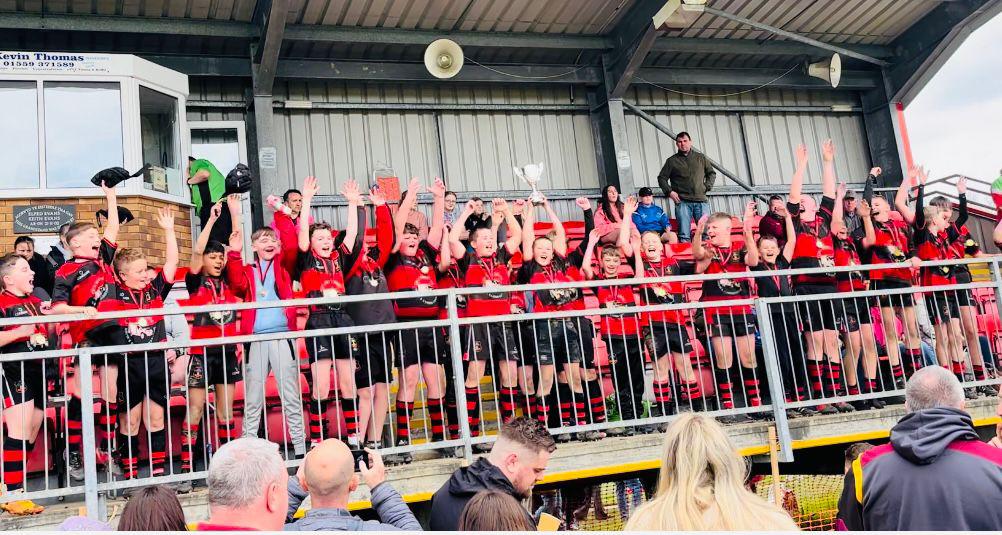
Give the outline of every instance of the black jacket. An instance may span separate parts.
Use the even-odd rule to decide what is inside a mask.
[[[1002,450],[982,443],[975,432],[970,415],[958,409],[936,408],[907,414],[891,430],[890,443],[867,451],[856,460],[846,477],[838,513],[839,528],[843,530],[875,530],[884,531],[917,530],[1002,531],[1002,509],[999,505],[1002,494]]]
[[[454,473],[446,484],[436,492],[432,498],[429,528],[432,531],[457,531],[460,516],[467,503],[479,492],[485,490],[494,490],[506,493],[521,501],[524,497],[518,494],[511,483],[501,471],[484,458],[480,458],[468,467],[461,468]],[[531,524],[536,525],[530,514],[526,512]]]
[[[43,289],[51,296],[54,284],[54,270],[52,270],[49,262],[45,257],[35,252],[30,260],[28,260],[29,266],[34,274],[34,286]]]

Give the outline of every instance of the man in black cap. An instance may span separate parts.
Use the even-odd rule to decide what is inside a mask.
[[[862,221],[860,217],[856,212],[857,202],[854,191],[848,189],[843,200],[843,208],[844,206],[843,219],[844,223],[850,236],[852,236],[856,229],[862,227]]]

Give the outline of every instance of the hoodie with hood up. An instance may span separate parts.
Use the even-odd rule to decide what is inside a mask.
[[[838,527],[842,530],[893,531],[908,530],[1002,531],[1002,508],[999,501],[1002,496],[1002,450],[981,442],[974,429],[970,415],[962,410],[950,408],[933,408],[908,414],[891,429],[890,443],[869,450],[856,459],[846,476],[838,513]]]
[[[520,502],[524,497],[517,493],[512,484],[499,468],[488,462],[486,458],[480,458],[468,467],[461,468],[454,472],[449,481],[435,493],[432,499],[429,529],[433,531],[454,531],[458,530],[460,516],[467,503],[480,491],[491,490],[507,493]],[[531,524],[536,524],[527,510],[525,513]]]

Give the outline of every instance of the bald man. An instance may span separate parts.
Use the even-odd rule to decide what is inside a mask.
[[[371,462],[371,467],[363,460],[359,461],[358,469],[371,494],[370,502],[381,521],[365,520],[352,516],[347,509],[349,496],[359,485],[360,477],[355,471],[352,452],[344,443],[335,439],[328,439],[312,449],[307,455],[296,476],[289,479],[289,504],[286,531],[363,531],[422,530],[420,525],[397,491],[386,482],[386,473],[382,459],[374,450],[365,449]],[[307,495],[311,498],[312,507],[302,519],[292,522],[294,514]]]

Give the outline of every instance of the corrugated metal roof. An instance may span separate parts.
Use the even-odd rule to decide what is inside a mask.
[[[97,15],[136,17],[204,19],[238,21],[248,22],[252,19],[257,0],[25,0],[0,0],[0,12]]]

